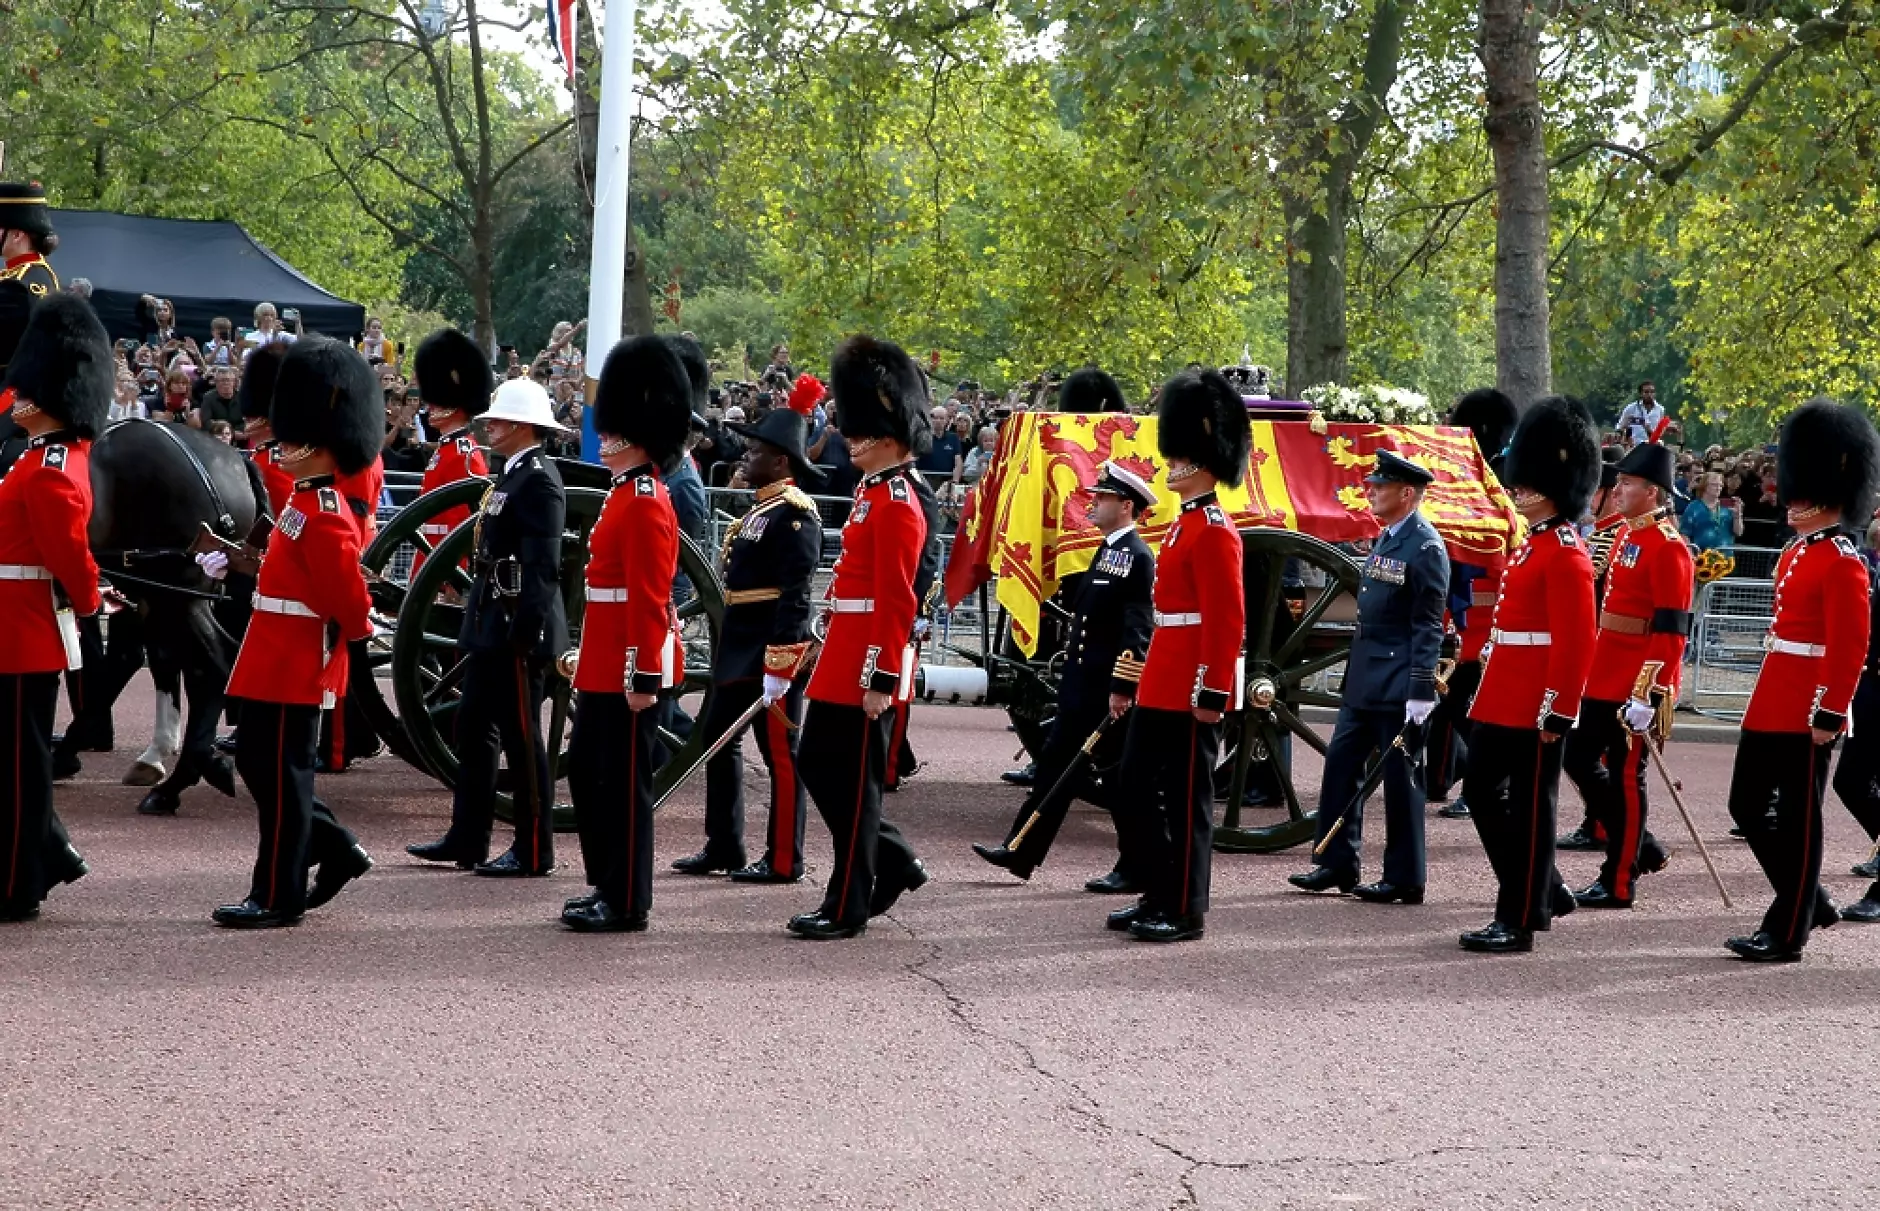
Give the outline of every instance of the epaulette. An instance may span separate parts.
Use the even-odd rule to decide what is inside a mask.
[[[889,481],[890,499],[895,501],[906,502],[912,498],[912,489],[904,477],[897,476]]]
[[[1846,535],[1836,535],[1833,541],[1836,548],[1844,555],[1855,558],[1859,556],[1858,548],[1851,538]]]
[[[67,460],[68,447],[60,444],[44,446],[42,466],[49,468],[63,471]]]
[[[1560,545],[1567,547],[1576,547],[1581,545],[1577,530],[1572,525],[1561,525],[1554,530]]]
[[[1668,519],[1661,519],[1657,527],[1661,534],[1668,540],[1682,542],[1682,536],[1675,524]]]
[[[340,514],[343,510],[341,497],[337,489],[330,487],[318,488],[317,495],[321,513]]]
[[[468,434],[461,434],[454,439],[455,448],[459,453],[467,458],[473,455],[475,451],[475,442]]]
[[[1217,505],[1209,504],[1203,510],[1209,525],[1228,526],[1228,520],[1224,510]]]
[[[636,478],[634,482],[634,491],[636,496],[647,497],[652,497],[657,495],[656,479],[651,475],[643,475]]]
[[[816,504],[809,495],[793,484],[784,486],[780,496],[791,505],[806,512],[816,512]]]

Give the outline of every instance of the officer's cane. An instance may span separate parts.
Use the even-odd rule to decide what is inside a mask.
[[[1413,760],[1407,745],[1407,740],[1416,723],[1407,721],[1404,726],[1383,753],[1353,799],[1344,809],[1312,851],[1315,858],[1321,855],[1342,828],[1353,810],[1375,792],[1385,776],[1385,766],[1392,750],[1403,750],[1407,760]],[[1438,661],[1435,673],[1435,683],[1439,699],[1447,693],[1449,679],[1455,667],[1455,660],[1445,658]]]
[[[1708,851],[1680,794],[1680,783],[1672,777],[1664,761],[1660,750],[1651,734],[1647,732],[1641,735],[1655,767],[1661,776],[1714,883],[1726,908],[1733,908],[1732,902]]]
[[[1017,848],[1042,815],[1045,807],[1063,794],[1068,794],[1078,777],[1092,761],[1093,752],[1113,725],[1122,715],[1108,714],[1067,764],[1063,772],[1038,803],[1023,825],[1006,846],[1008,850]]]

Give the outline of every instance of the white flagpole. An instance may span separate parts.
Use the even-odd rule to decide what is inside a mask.
[[[595,186],[588,308],[586,369],[591,401],[593,386],[608,353],[621,336],[625,266],[628,247],[629,150],[633,104],[633,65],[636,0],[613,0],[602,13],[597,34],[604,32],[602,75],[596,147]]]

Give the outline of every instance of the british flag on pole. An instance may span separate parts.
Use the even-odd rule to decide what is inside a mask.
[[[547,16],[551,42],[570,79],[574,77],[576,64],[577,38],[577,0],[547,0]]]

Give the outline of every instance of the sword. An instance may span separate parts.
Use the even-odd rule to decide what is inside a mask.
[[[677,780],[652,805],[656,812],[678,789],[735,739],[767,708],[774,712],[789,729],[795,730],[797,725],[790,721],[782,709],[781,701],[769,702],[760,694]],[[821,645],[815,643],[804,654],[798,666],[799,672],[810,667]]]
[[[1708,851],[1680,794],[1680,783],[1672,777],[1665,763],[1660,749],[1648,731],[1642,735],[1654,766],[1660,774],[1681,817],[1704,863],[1712,878],[1726,908],[1733,908],[1732,902]]]
[[[1006,847],[1008,850],[1017,848],[1041,817],[1045,806],[1053,802],[1061,795],[1068,794],[1082,772],[1092,761],[1094,752],[1114,723],[1124,716],[1108,714],[1066,765],[1059,777],[1043,796],[1037,800],[1037,805]]]

